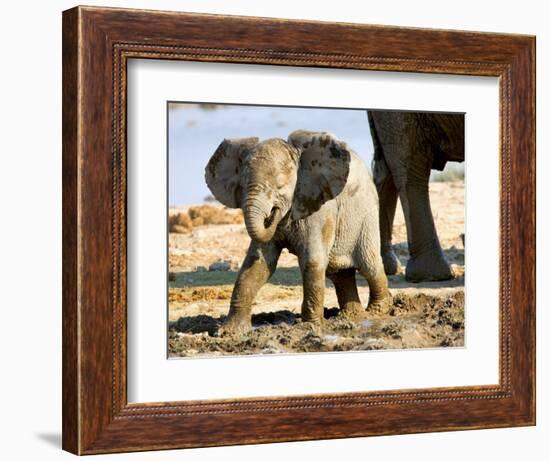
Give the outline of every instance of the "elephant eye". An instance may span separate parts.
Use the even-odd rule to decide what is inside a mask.
[[[287,182],[287,175],[284,173],[280,173],[275,176],[275,184],[277,188],[280,188],[284,186]]]

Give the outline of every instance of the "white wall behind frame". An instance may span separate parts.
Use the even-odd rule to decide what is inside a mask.
[[[0,137],[0,147],[4,168],[0,169],[3,225],[0,242],[3,273],[0,300],[4,328],[0,337],[3,375],[14,378],[2,380],[1,389],[5,397],[0,420],[9,430],[9,436],[3,437],[1,453],[7,459],[69,460],[75,457],[61,451],[61,85],[61,11],[77,4],[74,0],[58,0],[47,2],[6,2],[2,9],[0,35],[5,66],[2,76],[0,113],[6,128]],[[550,213],[539,213],[537,223],[537,303],[539,307],[537,314],[537,427],[530,427],[302,442],[121,454],[115,460],[242,461],[246,460],[279,461],[287,459],[315,459],[320,461],[362,457],[384,460],[404,458],[413,461],[465,461],[486,454],[500,461],[535,460],[544,459],[550,436],[550,400],[546,391],[550,384],[548,318],[546,314],[549,300],[548,271],[550,248],[543,236],[550,235]],[[550,193],[550,163],[541,153],[550,151],[550,136],[546,127],[550,126],[550,75],[550,33],[546,3],[538,0],[525,0],[521,2],[464,0],[458,3],[444,3],[439,0],[390,0],[382,2],[361,2],[354,0],[315,2],[284,0],[261,2],[253,0],[86,0],[85,4],[216,13],[438,28],[537,34],[537,143],[538,151],[537,208],[547,210]],[[113,460],[112,455],[98,456],[94,460]]]

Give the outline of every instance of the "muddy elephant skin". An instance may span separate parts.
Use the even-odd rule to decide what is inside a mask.
[[[335,285],[339,305],[345,315],[356,315],[365,311],[360,302],[354,274],[358,271],[368,280],[370,291],[368,307],[378,309],[388,304],[390,297],[380,251],[377,192],[369,172],[357,155],[333,135],[299,130],[290,134],[288,140],[270,139],[261,142],[256,138],[224,140],[213,155],[206,167],[205,175],[206,183],[216,198],[226,206],[243,210],[247,232],[252,239],[233,290],[228,317],[222,327],[222,332],[232,333],[245,331],[251,328],[251,310],[253,300],[261,286],[266,283],[275,270],[282,249],[286,248],[298,257],[303,283],[302,320],[319,324],[323,321],[325,277],[329,277]]]
[[[464,114],[429,113],[373,110],[367,112],[375,151],[373,163],[373,175],[379,197],[380,217],[381,250],[386,274],[391,275],[397,273],[401,270],[399,261],[392,249],[392,230],[397,198],[401,201],[406,224],[410,257],[406,267],[406,279],[415,282],[430,280],[445,280],[453,277],[453,273],[443,254],[434,223],[429,198],[429,180],[431,169],[443,170],[447,161],[463,162],[464,158]]]

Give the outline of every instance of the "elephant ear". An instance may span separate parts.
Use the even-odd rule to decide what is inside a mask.
[[[292,207],[292,219],[302,219],[319,210],[324,203],[336,197],[344,188],[348,178],[351,156],[346,144],[338,139],[333,135],[325,132],[321,133],[298,130],[289,135],[288,142],[300,151],[300,156],[297,180]]]
[[[216,199],[224,205],[231,208],[239,208],[241,204],[241,198],[242,194],[241,185],[241,174],[244,160],[260,140],[256,137],[233,139],[225,139],[218,147],[205,168],[205,179],[208,187]]]

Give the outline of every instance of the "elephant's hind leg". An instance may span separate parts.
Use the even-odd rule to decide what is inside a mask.
[[[374,164],[373,173],[379,200],[379,215],[381,246],[381,252],[385,273],[388,275],[394,275],[402,272],[403,268],[392,247],[392,232],[398,196],[398,192],[393,179],[392,175],[386,162],[382,155],[375,157]]]
[[[367,312],[380,313],[387,313],[391,305],[391,295],[388,288],[388,280],[384,271],[383,266],[381,262],[374,267],[370,266],[360,266],[359,271],[363,277],[367,280],[369,287],[369,300],[367,308]]]
[[[357,289],[355,276],[356,272],[355,268],[349,268],[333,273],[327,275],[333,283],[335,287],[338,303],[342,313],[349,318],[358,318],[364,315],[365,311],[361,303]]]

